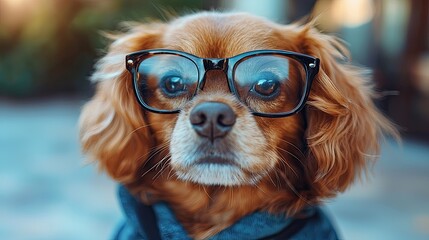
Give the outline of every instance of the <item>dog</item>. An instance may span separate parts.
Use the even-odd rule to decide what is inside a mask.
[[[313,222],[315,235],[302,235],[302,239],[325,239],[338,237],[329,222],[317,206],[347,189],[376,159],[379,149],[379,138],[385,133],[395,133],[394,127],[377,109],[372,100],[376,95],[364,70],[350,65],[345,59],[350,54],[339,39],[316,31],[312,24],[281,25],[259,17],[243,13],[202,12],[176,18],[168,22],[127,23],[124,32],[108,35],[112,42],[106,55],[98,61],[92,79],[97,86],[95,95],[83,108],[80,119],[80,140],[84,151],[98,162],[99,166],[121,185],[121,201],[131,224],[153,226],[130,234],[128,238],[149,238],[151,229],[157,229],[156,236],[173,229],[168,238],[181,239],[174,236],[174,231],[184,231],[186,238],[213,239],[234,228],[246,231],[245,226],[237,227],[240,222],[252,221],[256,214],[279,217],[285,222],[305,219],[308,212],[319,212],[319,220]],[[264,227],[251,225],[254,231],[249,236],[236,238],[268,238],[258,235]],[[330,226],[325,235],[316,231],[321,219]],[[160,226],[161,212],[172,215],[168,225]],[[295,238],[306,224],[278,239]]]

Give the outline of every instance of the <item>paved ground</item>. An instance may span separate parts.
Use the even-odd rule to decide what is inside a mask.
[[[396,239],[401,240],[416,239],[429,239],[429,147],[419,143],[405,140],[401,147],[389,140],[383,147],[380,161],[376,165],[369,180],[356,184],[346,193],[331,201],[328,206],[337,220],[337,224],[342,231],[345,239],[366,240]]]
[[[115,184],[102,174],[98,174],[93,165],[85,164],[84,158],[79,152],[76,123],[82,102],[59,100],[31,103],[15,103],[0,100],[0,239],[41,239],[45,240],[56,239],[108,239],[117,221],[121,218],[115,196]],[[358,240],[365,239],[429,239],[429,147],[415,142],[405,141],[401,148],[389,141],[384,146],[381,160],[375,168],[371,180],[354,186],[348,192],[327,204],[328,208],[336,220],[344,239]]]

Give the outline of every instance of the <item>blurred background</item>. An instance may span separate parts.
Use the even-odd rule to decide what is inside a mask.
[[[0,0],[0,239],[108,239],[122,215],[115,197],[115,184],[103,174],[98,173],[94,165],[88,164],[80,152],[77,137],[77,121],[81,107],[92,95],[94,87],[88,81],[95,62],[103,53],[108,43],[100,34],[100,30],[115,31],[121,21],[157,19],[165,20],[165,12],[175,12],[180,15],[199,10],[247,11],[283,23],[288,23],[316,15],[319,30],[343,38],[351,50],[353,64],[372,68],[376,89],[384,94],[376,103],[400,128],[403,139],[402,146],[387,138],[383,145],[381,159],[372,172],[372,177],[357,184],[345,193],[327,203],[344,239],[429,239],[429,0],[230,0],[218,1],[164,0],[160,1],[132,0]]]

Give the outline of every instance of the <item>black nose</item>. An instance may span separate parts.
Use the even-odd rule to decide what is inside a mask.
[[[190,121],[195,131],[201,136],[209,138],[213,142],[217,138],[224,137],[232,128],[236,120],[235,114],[231,108],[227,104],[219,102],[202,102],[195,106],[192,110],[190,114]]]

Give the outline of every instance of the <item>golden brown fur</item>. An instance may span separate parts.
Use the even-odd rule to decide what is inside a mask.
[[[322,199],[330,198],[343,191],[376,159],[379,147],[378,139],[383,131],[394,133],[393,127],[378,111],[372,102],[373,94],[371,87],[360,69],[338,62],[347,52],[337,39],[320,33],[310,25],[280,25],[246,14],[201,13],[177,19],[169,23],[132,24],[124,33],[112,36],[113,41],[106,55],[98,63],[92,80],[98,84],[95,96],[83,109],[80,121],[80,133],[83,149],[99,162],[100,167],[109,173],[111,177],[125,185],[145,202],[166,201],[170,204],[179,220],[194,238],[205,238],[217,233],[248,213],[262,209],[294,215],[305,206],[319,203]],[[293,116],[284,118],[265,118],[253,116],[240,106],[228,91],[225,76],[211,71],[203,94],[183,110],[181,114],[162,115],[144,111],[138,104],[133,93],[130,74],[125,70],[124,55],[135,51],[154,48],[164,48],[185,51],[201,57],[217,58],[233,56],[243,52],[258,49],[280,49],[304,53],[321,59],[321,68],[313,83],[306,109]],[[243,129],[238,128],[236,132],[245,131],[246,124],[255,123],[266,142],[259,150],[262,154],[270,150],[275,156],[274,168],[256,184],[235,186],[209,186],[178,180],[170,164],[170,142],[175,125],[196,103],[213,99],[232,105],[242,123]],[[257,168],[268,168],[262,159]]]

